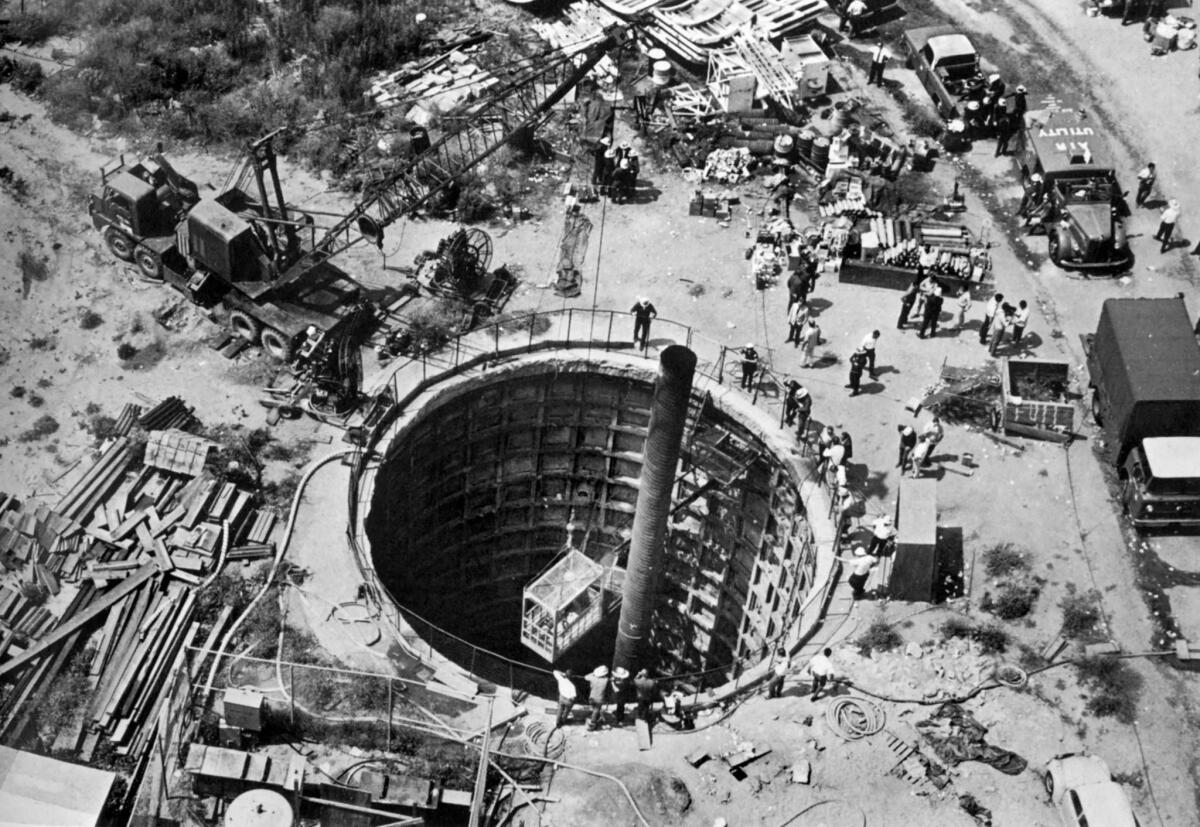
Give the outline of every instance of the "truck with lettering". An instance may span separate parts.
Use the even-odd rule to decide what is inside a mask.
[[[928,26],[904,30],[902,41],[907,67],[912,69],[931,96],[940,115],[945,119],[961,118],[966,102],[982,98],[986,83],[980,58],[968,35],[948,26]]]
[[[1131,267],[1133,259],[1126,233],[1125,220],[1129,211],[1106,149],[1100,125],[1089,118],[1082,109],[1057,107],[1027,112],[1020,150],[1016,156],[1027,192],[1037,191],[1035,203],[1029,203],[1026,215],[1044,228],[1048,238],[1048,255],[1056,266],[1071,270],[1119,272]],[[1040,184],[1032,180],[1034,173],[1040,176]]]
[[[1200,526],[1200,351],[1183,298],[1117,298],[1104,301],[1096,332],[1081,337],[1087,363],[1093,420],[1102,429],[1107,455],[1114,462],[1121,487],[1119,497],[1122,508],[1137,529],[1158,526]]]

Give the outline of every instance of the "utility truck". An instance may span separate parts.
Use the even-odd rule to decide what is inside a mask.
[[[1087,359],[1092,417],[1102,430],[1121,483],[1120,501],[1124,511],[1137,528],[1174,525],[1200,526],[1200,351],[1182,298],[1157,299],[1135,298],[1105,300],[1096,333],[1081,337]]]
[[[1129,210],[1115,175],[1099,124],[1094,122],[1080,108],[1058,108],[1033,111],[1026,113],[1022,147],[1017,156],[1026,191],[1038,191],[1036,203],[1030,203],[1027,215],[1044,227],[1048,238],[1048,256],[1056,266],[1071,270],[1117,272],[1128,268],[1133,261],[1126,234],[1125,219]],[[1033,182],[1034,173],[1041,177],[1040,183]]]

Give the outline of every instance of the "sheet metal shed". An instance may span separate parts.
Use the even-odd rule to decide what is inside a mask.
[[[50,827],[94,827],[97,823],[115,778],[115,773],[69,763],[0,745],[0,827],[39,825]]]

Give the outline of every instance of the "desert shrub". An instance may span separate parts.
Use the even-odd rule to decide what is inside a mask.
[[[943,640],[958,638],[968,639],[976,643],[983,654],[994,654],[1006,651],[1010,643],[1010,636],[1002,627],[991,623],[977,623],[969,619],[957,616],[951,616],[938,627]]]
[[[894,650],[903,643],[902,637],[885,618],[880,617],[875,619],[862,635],[856,641],[860,651],[864,654],[874,651],[886,652]]]
[[[262,504],[275,507],[286,513],[290,511],[295,494],[303,475],[298,471],[293,471],[280,479],[267,481],[260,486],[259,497]]]
[[[34,335],[29,340],[29,349],[36,351],[43,351],[54,350],[57,345],[56,339],[52,336]]]
[[[82,310],[79,317],[79,325],[82,330],[92,330],[102,325],[104,320],[102,316],[94,310],[88,308]]]
[[[1094,592],[1069,594],[1060,601],[1063,616],[1062,633],[1066,637],[1094,642],[1103,638],[1100,628],[1102,617],[1097,596]]]
[[[23,284],[46,281],[50,276],[49,264],[45,258],[37,256],[28,250],[22,250],[18,255],[17,263]]]
[[[1030,570],[1030,564],[1025,554],[1011,543],[1001,543],[984,551],[983,557],[985,572],[989,578],[1001,578],[1028,571]]]
[[[118,359],[122,361],[128,361],[137,355],[138,351],[137,347],[128,342],[123,342],[118,345],[117,352]]]
[[[23,94],[32,95],[39,91],[45,79],[44,73],[39,63],[0,56],[0,83],[9,83],[14,90]]]
[[[67,19],[62,9],[44,9],[41,11],[18,14],[8,21],[5,31],[6,38],[19,44],[34,45],[39,44],[67,30]]]
[[[87,429],[97,441],[102,442],[116,436],[116,426],[117,422],[115,418],[107,415],[99,414],[94,414],[88,420],[86,424]]]
[[[40,417],[35,421],[33,425],[19,436],[19,441],[26,443],[37,441],[42,439],[58,431],[60,426],[58,422],[54,417],[47,414]]]
[[[1003,620],[1015,620],[1027,616],[1032,610],[1041,588],[1036,582],[1022,580],[1002,584],[994,596],[989,592],[985,594],[981,601],[980,607]]]
[[[1097,717],[1113,717],[1124,723],[1130,723],[1136,718],[1137,704],[1143,681],[1141,676],[1123,660],[1109,655],[1098,655],[1079,659],[1075,664],[1080,681],[1090,694],[1085,706],[1088,712]]]

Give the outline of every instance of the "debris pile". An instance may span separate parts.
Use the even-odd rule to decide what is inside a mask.
[[[944,364],[938,381],[926,389],[921,405],[948,422],[970,425],[984,429],[995,428],[999,422],[1000,410],[1001,378],[992,365],[979,368],[962,368]]]
[[[867,691],[892,697],[931,699],[960,697],[991,678],[997,666],[995,657],[978,654],[969,642],[959,639],[925,648],[912,642],[905,650],[892,653],[873,652],[865,656],[855,648],[842,648],[837,655],[837,661],[856,685]]]
[[[929,743],[939,759],[950,765],[956,765],[965,761],[976,761],[985,763],[1006,774],[1019,775],[1027,766],[1026,760],[1015,753],[987,743],[984,737],[988,730],[958,704],[945,702],[928,720],[917,722],[916,728]]]
[[[707,157],[702,175],[702,180],[709,181],[715,181],[732,184],[747,180],[751,177],[752,163],[752,157],[750,151],[744,147],[712,150]]]

